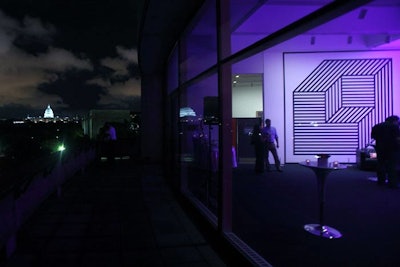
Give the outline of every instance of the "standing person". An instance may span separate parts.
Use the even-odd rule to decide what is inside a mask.
[[[263,173],[264,171],[264,151],[265,151],[263,139],[262,140],[260,125],[256,124],[255,124],[253,128],[251,139],[251,143],[254,147],[255,155],[256,159],[255,164],[255,172],[258,173]]]
[[[377,173],[378,185],[382,185],[386,183],[386,179],[388,182],[388,186],[392,188],[398,188],[397,171],[397,165],[399,161],[400,134],[399,123],[399,116],[389,116],[384,122],[377,124],[372,128],[371,132],[371,136],[375,141],[375,148],[377,155]]]
[[[279,141],[276,129],[275,127],[271,126],[271,120],[266,118],[265,123],[265,127],[262,128],[262,132],[261,132],[263,139],[265,143],[266,157],[266,167],[267,171],[270,171],[269,155],[269,151],[273,155],[274,161],[277,171],[282,172],[281,166],[280,165],[280,161],[277,152],[277,148],[279,148]]]
[[[116,130],[115,130],[114,126],[109,123],[107,123],[106,133],[108,140],[114,141],[117,140]]]
[[[106,153],[107,159],[110,163],[114,163],[115,159],[115,155],[116,143],[117,137],[116,130],[114,127],[114,126],[107,122],[104,127],[105,129],[104,138],[106,149]]]

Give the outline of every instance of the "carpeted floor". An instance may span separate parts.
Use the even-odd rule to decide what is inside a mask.
[[[328,239],[313,235],[304,230],[304,224],[317,223],[319,211],[316,179],[313,171],[297,164],[289,164],[285,165],[283,174],[275,171],[259,174],[254,173],[252,164],[243,164],[234,169],[233,186],[233,232],[236,234],[275,267],[309,266],[324,267],[362,266],[363,267],[400,266],[400,189],[391,189],[386,186],[379,186],[370,178],[375,176],[375,172],[363,171],[351,166],[346,169],[333,172],[328,176],[326,185],[325,220],[325,224],[339,230],[343,237],[336,239]]]

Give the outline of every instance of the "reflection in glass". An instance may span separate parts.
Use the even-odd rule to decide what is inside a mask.
[[[180,107],[180,134],[181,176],[184,192],[189,196],[200,202],[205,208],[209,210],[216,216],[217,212],[218,175],[219,169],[219,122],[217,88],[217,76],[215,75],[196,84],[184,89],[181,95]]]
[[[216,18],[215,1],[206,1],[205,5],[200,13],[193,23],[193,27],[186,33],[182,39],[180,67],[182,81],[186,81],[210,67],[216,64],[217,60],[217,45],[216,22]]]

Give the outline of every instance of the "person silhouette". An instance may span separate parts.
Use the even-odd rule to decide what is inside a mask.
[[[277,148],[279,148],[279,140],[276,128],[272,126],[271,125],[271,120],[266,118],[265,123],[265,127],[262,128],[261,134],[265,144],[266,162],[266,170],[270,172],[269,151],[273,155],[274,161],[277,171],[282,172],[282,170],[280,164],[280,160],[277,153]]]
[[[378,185],[382,185],[388,182],[388,186],[392,188],[398,188],[397,165],[399,162],[400,140],[399,117],[394,115],[386,118],[385,121],[374,125],[371,131],[371,138],[375,140],[375,148],[377,155],[377,180]]]
[[[263,140],[261,134],[261,129],[259,124],[255,124],[253,128],[253,129],[251,137],[251,143],[254,147],[255,156],[256,160],[255,161],[255,165],[254,169],[256,173],[263,173],[264,171],[264,156],[265,148]]]

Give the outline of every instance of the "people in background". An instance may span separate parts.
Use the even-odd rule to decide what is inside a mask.
[[[261,129],[259,124],[255,124],[253,128],[252,134],[251,137],[251,143],[254,147],[255,155],[255,172],[258,173],[263,173],[264,171],[264,158],[265,148],[263,140],[261,134]]]
[[[383,185],[387,182],[388,186],[392,188],[398,188],[397,165],[399,162],[400,140],[399,116],[389,116],[384,122],[377,124],[372,128],[371,132],[371,136],[375,141],[375,148],[377,155],[377,181],[378,185]]]
[[[280,165],[280,161],[277,152],[277,148],[279,148],[279,140],[276,128],[272,126],[271,125],[271,120],[266,118],[265,123],[265,127],[263,127],[261,133],[265,144],[266,162],[266,170],[270,172],[269,151],[273,155],[275,166],[277,170],[277,171],[282,172],[281,166]]]
[[[117,140],[116,130],[115,130],[114,126],[109,123],[106,123],[106,128],[105,126],[106,130],[106,140],[110,140],[113,141]]]

